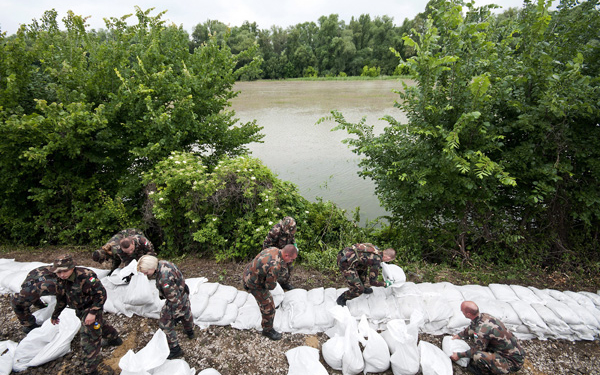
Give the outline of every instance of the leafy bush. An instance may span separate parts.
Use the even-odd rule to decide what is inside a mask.
[[[381,69],[382,68],[373,66],[374,67],[370,67],[367,65],[366,64],[363,68],[361,75],[361,76],[372,77],[379,77],[381,72]]]

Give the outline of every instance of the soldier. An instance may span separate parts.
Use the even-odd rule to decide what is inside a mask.
[[[276,247],[282,250],[285,245],[292,244],[297,248],[295,240],[295,234],[297,230],[296,222],[292,217],[286,216],[279,223],[274,225],[267,235],[263,243],[263,250],[272,247]],[[284,264],[286,265],[282,270],[281,274],[277,280],[283,289],[288,290],[295,289],[290,282],[291,274],[293,267],[293,262]]]
[[[139,259],[138,263],[137,270],[150,278],[156,276],[156,286],[159,292],[160,298],[166,300],[161,312],[159,322],[159,326],[166,334],[170,350],[169,359],[174,359],[183,356],[183,351],[179,345],[175,328],[176,324],[180,321],[183,323],[184,331],[189,339],[194,339],[194,325],[189,296],[189,291],[181,272],[175,264],[163,260],[159,261],[155,256],[145,255]]]
[[[501,321],[488,314],[480,313],[477,305],[471,301],[464,301],[461,305],[461,311],[465,317],[471,320],[470,325],[463,331],[453,336],[453,339],[457,339],[474,338],[474,342],[475,346],[465,352],[459,353],[453,353],[450,358],[454,361],[464,358],[471,358],[467,370],[476,375],[483,374],[489,372],[496,374],[506,374],[517,371],[523,366],[525,353],[514,336],[504,325]]]
[[[70,255],[65,255],[55,261],[52,270],[58,277],[56,290],[57,304],[51,318],[51,322],[55,325],[59,323],[59,316],[67,305],[75,310],[77,316],[82,322],[80,333],[81,346],[84,356],[84,374],[98,374],[97,368],[101,359],[99,355],[101,346],[117,346],[123,344],[117,332],[109,323],[104,321],[102,314],[107,295],[106,291],[94,272],[84,267],[75,267],[74,261]]]
[[[126,267],[134,259],[138,260],[142,255],[156,255],[153,244],[146,238],[142,232],[136,229],[131,228],[122,231],[113,236],[102,248],[95,251],[92,256],[93,260],[97,262],[102,263],[108,259],[112,259],[112,265],[110,275],[115,269]]]
[[[373,292],[372,287],[365,287],[366,279],[368,274],[369,286],[387,286],[387,284],[378,281],[379,270],[381,267],[381,262],[388,262],[395,259],[396,252],[391,247],[382,251],[372,244],[368,243],[359,243],[343,249],[337,254],[337,263],[340,270],[346,279],[349,285],[349,289],[339,296],[337,300],[338,305],[345,306],[347,301],[355,298],[364,293],[369,294]]]
[[[29,309],[32,305],[40,309],[48,306],[40,299],[41,296],[56,295],[56,288],[57,278],[55,273],[51,271],[52,266],[41,266],[30,271],[23,282],[19,293],[15,293],[11,300],[11,305],[20,322],[23,326],[22,331],[27,334],[32,330],[40,326],[36,322],[35,318]]]
[[[275,289],[279,277],[288,263],[292,263],[297,256],[297,248],[293,245],[289,244],[280,249],[275,247],[271,247],[261,251],[246,267],[243,276],[243,284],[245,289],[255,297],[261,311],[262,317],[262,334],[272,340],[278,340],[282,338],[281,333],[277,332],[273,327],[275,312],[275,307],[273,299],[269,291]]]

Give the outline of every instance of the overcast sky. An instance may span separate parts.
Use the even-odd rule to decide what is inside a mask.
[[[416,14],[424,11],[427,0],[262,0],[197,0],[187,1],[173,0],[169,1],[141,0],[132,1],[128,0],[0,0],[0,29],[10,35],[16,32],[20,24],[30,24],[34,18],[39,20],[45,11],[54,8],[58,13],[60,21],[70,9],[76,14],[90,17],[87,21],[91,28],[105,28],[103,18],[120,16],[133,13],[136,5],[145,10],[154,6],[155,10],[151,15],[156,15],[159,11],[168,10],[162,18],[191,32],[194,26],[209,19],[218,20],[231,26],[239,26],[245,21],[256,22],[260,29],[267,29],[274,25],[285,27],[304,22],[317,22],[319,17],[324,15],[337,14],[348,24],[352,16],[357,17],[363,14],[368,14],[372,17],[387,15],[393,18],[396,25],[401,25],[405,18],[413,19]],[[476,0],[477,5],[495,3],[506,9],[510,7],[522,7],[522,0]]]

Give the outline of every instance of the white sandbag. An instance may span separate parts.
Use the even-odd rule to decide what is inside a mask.
[[[387,318],[388,320],[403,319],[403,316],[397,304],[396,297],[393,295],[386,297],[386,304]]]
[[[369,304],[367,299],[369,295],[363,294],[351,300],[347,300],[346,304],[352,316],[357,317],[364,315],[370,316],[370,311]]]
[[[582,294],[570,291],[565,291],[564,294],[576,301],[578,304],[584,306],[588,307],[592,307],[596,308],[595,307],[594,301]]]
[[[234,301],[233,302],[238,308],[243,307],[248,297],[249,293],[245,291],[239,291],[236,293],[236,297]]]
[[[126,304],[139,306],[153,303],[155,298],[158,298],[158,293],[154,294],[154,291],[157,291],[154,281],[149,281],[146,275],[142,273],[137,273],[132,276],[130,281],[126,288],[128,290],[125,294],[123,302]]]
[[[480,311],[486,312],[495,317],[501,320],[506,326],[510,326],[515,327],[523,324],[518,315],[511,305],[507,302],[502,301],[498,300],[487,300],[479,306]]]
[[[346,331],[344,337],[344,348],[342,360],[342,375],[356,375],[363,371],[364,367],[364,361],[359,344],[359,339],[356,325],[349,324],[346,328]]]
[[[572,310],[568,305],[562,302],[555,301],[551,301],[545,305],[557,315],[559,319],[570,325],[579,325],[584,324],[583,320],[579,316],[579,315]],[[576,302],[572,300],[571,304],[576,304]]]
[[[443,287],[440,293],[442,298],[450,302],[459,301],[461,302],[464,301],[464,298],[458,287],[448,282],[440,282],[439,285]]]
[[[449,357],[454,353],[462,353],[469,350],[470,348],[469,344],[465,341],[461,339],[453,339],[452,336],[445,336],[442,341],[442,349],[445,354]],[[470,358],[460,358],[456,363],[462,367],[467,367],[470,360]]]
[[[451,359],[438,347],[428,342],[422,341],[419,343],[420,355],[420,364],[423,375],[452,375],[453,372]]]
[[[8,375],[12,372],[13,366],[13,360],[16,349],[18,344],[12,340],[0,341],[0,375]]]
[[[290,309],[293,304],[306,304],[308,300],[308,292],[304,289],[297,288],[292,290],[291,290],[284,294],[284,297],[281,303],[281,307],[284,309]]]
[[[407,282],[399,285],[393,284],[395,285],[389,286],[393,289],[393,294],[399,297],[412,296],[416,296],[421,297],[422,293],[416,285],[415,283],[411,282]]]
[[[513,289],[509,285],[503,284],[497,284],[493,283],[489,284],[489,288],[498,300],[506,302],[515,301],[519,300],[519,297],[515,293]]]
[[[600,296],[599,294],[583,291],[578,293],[588,298],[593,301],[593,302],[597,308],[600,308]]]
[[[367,301],[369,309],[369,314],[368,316],[371,321],[378,323],[386,320],[388,314],[387,309],[388,306],[387,301],[387,296],[384,288],[380,287],[374,287],[372,294],[368,295]]]
[[[195,368],[190,368],[189,364],[185,360],[181,359],[168,360],[168,358],[162,365],[149,372],[153,375],[195,375],[196,373]]]
[[[538,338],[543,340],[553,333],[550,329],[532,306],[528,303],[524,301],[512,301],[510,303],[514,310],[519,316],[524,325],[528,327],[531,332],[535,333]]]
[[[320,288],[315,288],[308,291],[307,294],[307,300],[315,306],[322,304],[324,300],[324,295],[325,289],[322,287],[318,287]]]
[[[479,285],[464,285],[458,287],[462,294],[463,294],[464,300],[469,301],[475,301],[479,306],[479,301],[484,300],[491,300],[495,299],[495,297],[491,290],[487,287]]]
[[[447,323],[453,315],[453,311],[449,303],[445,300],[438,297],[440,296],[424,296],[424,312],[425,322],[432,322],[443,321]]]
[[[529,304],[534,303],[540,303],[544,304],[546,302],[538,296],[532,289],[523,286],[517,285],[510,285],[511,288],[520,300],[529,303]]]
[[[35,317],[37,325],[42,325],[46,321],[50,319],[56,305],[56,298],[53,294],[49,296],[42,296],[40,299],[47,304],[47,307],[37,310],[31,314]]]
[[[396,304],[398,309],[398,313],[401,319],[405,319],[406,320],[410,319],[410,315],[415,311],[419,311],[425,317],[425,309],[422,296],[410,295],[404,296],[396,296]]]
[[[197,278],[186,278],[185,280],[185,284],[187,285],[190,292],[190,296],[198,293],[199,291],[199,286],[209,281],[206,277],[199,277]]]
[[[290,327],[289,318],[289,311],[280,308],[275,310],[275,315],[273,324],[275,331],[282,332],[293,333],[296,331]]]
[[[544,289],[544,291],[548,293],[551,297],[557,301],[564,303],[571,302],[576,302],[573,298],[563,292],[553,289]]]
[[[393,375],[414,375],[419,371],[420,361],[420,352],[416,343],[408,343],[398,346],[396,351],[392,355],[390,359]]]
[[[398,266],[393,264],[388,264],[384,262],[381,263],[382,273],[384,280],[389,280],[396,284],[401,284],[406,282],[406,276],[402,268]]]
[[[79,330],[81,323],[77,317],[73,309],[67,308],[59,315],[60,324],[53,325],[49,319],[39,328],[32,330],[18,345],[15,351],[13,366],[13,371],[19,372],[24,370],[28,367],[41,365],[58,358],[70,352],[70,344],[74,336]]]
[[[101,279],[107,277],[110,272],[110,270],[108,269],[103,269],[92,267],[84,267],[91,270],[97,275],[98,279]]]
[[[193,320],[201,322],[214,322],[219,320],[223,318],[225,314],[227,308],[228,302],[213,295],[209,299],[207,307],[203,311],[198,317]]]
[[[319,362],[319,350],[308,346],[301,346],[288,350],[285,354],[289,364],[288,375],[328,375],[326,368]]]
[[[203,370],[196,375],[221,375],[217,370],[213,368],[211,368]]]
[[[388,346],[390,353],[394,354],[399,347],[407,345],[413,345],[416,347],[418,339],[418,324],[406,324],[403,319],[396,319],[388,322],[386,326],[386,330],[382,331],[381,335]]]
[[[326,288],[323,294],[323,303],[319,305],[314,306],[314,313],[315,325],[322,331],[326,330],[332,327],[334,323],[333,315],[329,311],[329,309],[337,305],[336,300],[336,293],[335,288]]]
[[[420,291],[422,296],[427,297],[440,297],[443,289],[443,286],[436,284],[428,282],[424,282],[426,283],[419,283],[415,285],[419,291]],[[462,299],[462,294],[461,297]]]
[[[222,326],[224,326],[229,325],[234,322],[237,318],[238,313],[239,309],[234,303],[228,303],[225,312],[222,318],[216,321],[210,323],[213,325]]]
[[[282,302],[284,298],[285,293],[283,289],[279,283],[278,282],[275,288],[276,289],[271,290],[270,292],[274,302],[275,308],[279,307]]]
[[[531,305],[543,320],[552,332],[555,338],[569,338],[572,332],[568,324],[566,323],[558,317],[557,317],[555,313],[547,307],[541,304],[531,304]]]
[[[584,325],[592,330],[596,330],[600,327],[600,323],[593,314],[588,311],[585,306],[575,303],[565,303],[573,312],[577,314],[582,321]]]
[[[245,305],[238,309],[238,314],[235,321],[230,325],[233,327],[241,330],[250,329],[261,329],[262,315],[254,297],[250,294]]]
[[[130,349],[119,361],[119,366],[122,371],[120,375],[130,375],[142,373],[147,373],[151,370],[159,367],[166,361],[170,352],[167,339],[165,333],[159,328],[154,334],[152,338],[144,348],[135,353]]]
[[[14,271],[8,271],[7,273],[3,273],[2,278],[0,281],[0,286],[4,291],[4,293],[20,293],[21,286],[30,270],[16,270]]]
[[[367,340],[363,350],[364,368],[363,370],[364,374],[369,373],[380,373],[386,371],[390,366],[390,351],[384,338],[378,333],[374,329],[370,328],[365,316],[363,316],[358,326],[360,334]]]
[[[544,302],[539,302],[544,305],[548,302],[551,301],[555,301],[555,300],[546,290],[542,290],[538,289],[535,287],[529,286],[531,287],[527,287],[532,290],[535,294],[537,296]]]
[[[345,341],[344,336],[334,336],[325,342],[322,346],[322,354],[325,361],[329,366],[335,370],[342,370],[342,357],[343,359]]]
[[[197,285],[197,293],[200,294],[204,294],[208,296],[212,296],[216,291],[220,284],[216,283],[208,282],[204,282]]]
[[[462,301],[450,301],[449,305],[453,312],[452,316],[449,320],[448,325],[449,333],[455,333],[461,331],[470,324],[471,321],[465,317],[460,308]]]
[[[220,299],[224,300],[228,303],[232,303],[236,298],[238,291],[235,287],[226,285],[219,284],[218,288],[215,292],[211,297],[211,298],[216,297]]]
[[[192,314],[195,318],[200,317],[208,305],[209,299],[209,295],[204,293],[198,293],[196,294],[191,294],[189,297],[191,305]]]

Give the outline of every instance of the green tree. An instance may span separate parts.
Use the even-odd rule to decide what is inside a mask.
[[[453,1],[436,1],[422,33],[414,31],[403,39],[416,53],[403,64],[414,74],[415,85],[404,85],[397,106],[407,114],[407,124],[387,116],[388,125],[382,134],[375,134],[364,118],[359,124],[348,123],[340,113],[332,112],[338,129],[344,129],[356,137],[346,140],[357,154],[363,155],[361,175],[375,180],[377,193],[384,207],[392,213],[392,226],[402,244],[415,250],[413,255],[439,261],[464,260],[475,256],[494,261],[513,261],[523,258],[535,259],[546,264],[558,264],[573,258],[598,261],[598,230],[600,222],[600,192],[596,182],[600,174],[600,139],[597,70],[586,73],[585,67],[594,66],[594,35],[587,30],[598,16],[597,7],[564,2],[555,22],[548,10],[550,2],[526,3],[518,19],[495,18],[488,7],[474,8],[473,3]],[[577,19],[581,6],[593,14]],[[550,26],[557,25],[564,29],[562,34],[555,33]],[[570,43],[564,43],[562,35],[569,36]]]
[[[136,7],[137,25],[127,26],[127,16],[107,19],[107,33],[86,32],[84,19],[71,13],[63,20],[66,31],[59,31],[56,11],[47,11],[41,20],[19,30],[15,38],[0,37],[0,175],[0,234],[5,240],[35,244],[41,242],[84,243],[112,233],[123,223],[140,224],[143,198],[142,174],[175,150],[191,151],[204,155],[207,165],[225,156],[235,156],[246,152],[246,143],[261,140],[260,129],[254,122],[238,124],[233,111],[228,109],[230,99],[237,95],[231,90],[235,80],[257,63],[253,60],[249,67],[235,68],[237,60],[226,45],[220,45],[214,36],[190,53],[188,34],[181,28],[163,25],[162,12],[155,16]]]

